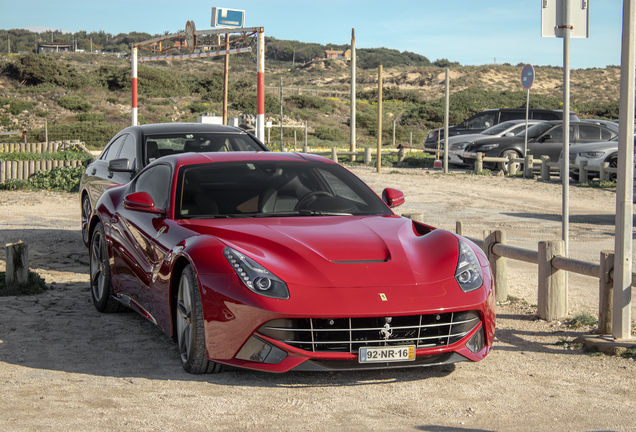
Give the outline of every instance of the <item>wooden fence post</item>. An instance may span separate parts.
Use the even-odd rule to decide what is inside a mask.
[[[599,174],[599,180],[601,181],[605,181],[609,178],[606,168],[609,168],[609,162],[605,162],[601,163]]]
[[[552,259],[556,256],[562,256],[564,252],[564,243],[561,239],[557,241],[543,241],[538,243],[538,312],[539,318],[550,321],[560,319],[567,315],[567,294],[565,280],[566,272],[558,269],[552,266]]]
[[[517,163],[513,162],[513,158],[516,158],[512,155],[508,155],[508,175],[511,176],[516,176],[518,171],[517,168]]]
[[[6,267],[5,280],[7,285],[23,284],[28,282],[28,277],[29,264],[28,255],[28,245],[20,241],[18,243],[6,244]]]
[[[405,213],[401,215],[401,216],[415,221],[423,223],[424,221],[423,213]]]
[[[482,152],[478,152],[475,164],[475,173],[479,173],[483,171],[483,159],[484,155]]]
[[[371,149],[370,147],[366,147],[365,149],[364,156],[364,163],[365,165],[369,165],[371,162]]]
[[[550,167],[548,166],[549,156],[542,155],[541,158],[542,163],[541,166],[541,180],[544,181],[549,181],[550,179]]]
[[[303,146],[302,151],[304,153],[309,153],[309,147],[307,146]]]
[[[532,155],[526,155],[524,159],[524,178],[533,178],[533,159]]]
[[[579,163],[580,168],[579,169],[578,182],[581,183],[586,183],[588,180],[588,172],[586,169],[588,162],[587,160],[581,160]]]
[[[456,234],[463,236],[463,225],[461,221],[456,221]]]
[[[332,146],[331,151],[332,160],[337,163],[338,161],[337,148]]]
[[[599,292],[599,312],[598,327],[597,334],[608,335],[612,334],[613,299],[613,279],[611,276],[614,266],[614,251],[601,251],[600,256]]]
[[[498,243],[505,244],[506,242],[506,235],[504,231],[495,230],[495,231],[486,230],[484,233],[484,251],[488,257],[493,275],[495,286],[496,301],[499,303],[505,303],[508,299],[507,261],[507,258],[499,256],[494,254],[493,249],[494,244]]]

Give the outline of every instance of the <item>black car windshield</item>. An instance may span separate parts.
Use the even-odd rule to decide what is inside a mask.
[[[185,166],[179,170],[176,194],[175,219],[200,218],[310,216],[355,215],[391,215],[392,213],[379,197],[354,175],[339,165],[322,163],[286,161],[245,161],[241,162],[222,162]]]
[[[551,123],[539,123],[532,126],[527,129],[528,139],[532,139],[537,137],[541,135],[553,127],[555,125]],[[524,137],[526,133],[525,129],[515,135],[519,137]]]
[[[216,133],[208,132],[206,133],[176,133],[156,135],[147,135],[145,139],[147,163],[151,162],[156,159],[163,156],[180,153],[195,152],[217,152],[240,151],[263,151],[263,147],[258,144],[251,136],[245,133]]]

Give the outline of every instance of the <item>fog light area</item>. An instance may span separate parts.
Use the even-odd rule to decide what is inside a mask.
[[[278,364],[287,357],[287,353],[284,351],[274,346],[255,336],[252,336],[243,346],[235,357],[238,359],[251,361],[260,363],[273,364]]]

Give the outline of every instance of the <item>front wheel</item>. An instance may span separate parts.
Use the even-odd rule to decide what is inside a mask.
[[[498,168],[505,173],[508,174],[510,173],[510,165],[514,166],[517,172],[519,171],[521,164],[518,162],[498,162]],[[521,157],[516,151],[512,150],[506,150],[499,156],[505,158],[509,157],[516,158]]]
[[[196,276],[191,265],[187,265],[182,272],[179,282],[176,309],[176,323],[177,339],[182,365],[186,372],[196,374],[219,372],[221,367],[218,363],[208,360],[206,349],[204,323],[199,289]]]

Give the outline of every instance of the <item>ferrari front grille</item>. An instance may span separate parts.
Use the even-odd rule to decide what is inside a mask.
[[[257,331],[264,335],[299,349],[314,352],[344,352],[357,353],[360,347],[379,346],[414,345],[418,348],[429,348],[449,346],[459,341],[479,325],[481,321],[479,311],[456,312],[422,315],[383,317],[349,318],[314,318],[278,319],[267,322]]]

